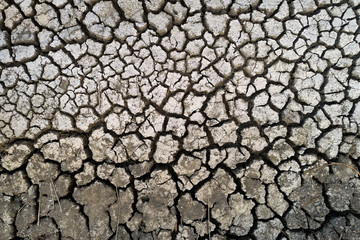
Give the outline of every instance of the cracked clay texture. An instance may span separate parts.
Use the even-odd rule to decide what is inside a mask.
[[[95,239],[188,240],[204,239],[312,240],[329,239],[356,240],[360,238],[360,61],[360,0],[28,0],[0,0],[0,240],[15,239]]]

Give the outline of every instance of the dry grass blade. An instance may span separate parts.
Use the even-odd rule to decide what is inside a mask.
[[[118,187],[116,187],[116,192],[118,205],[117,218],[116,230],[116,234],[115,239],[117,240],[118,238],[118,229],[120,214],[120,197],[118,189]]]
[[[100,81],[97,81],[97,95],[98,105],[100,109],[101,107],[101,103],[102,105],[101,98],[101,92],[100,85]]]
[[[290,237],[286,234],[288,233],[285,233],[281,228],[280,232],[286,236],[288,238]]]
[[[41,196],[39,196],[38,203],[38,209],[37,222],[37,226],[39,226],[40,222],[40,212],[41,208],[40,210],[41,202]]]
[[[178,229],[177,228],[178,223],[176,219],[174,226],[174,229],[173,227],[172,232],[175,232],[176,233]]]
[[[16,212],[19,213],[26,205],[27,204],[23,204],[19,210]]]
[[[354,171],[360,176],[360,172],[355,168],[347,164],[343,163],[339,162],[341,163],[335,162],[330,162],[332,163],[321,165],[323,166],[314,167],[316,168],[309,169],[305,171],[304,172],[304,173],[308,171],[312,171],[323,168],[326,166],[339,165],[345,166],[353,170]]]
[[[286,232],[282,230],[284,229],[281,229],[275,226],[271,225],[270,224],[271,228],[272,228],[278,231],[280,231],[280,233],[281,233],[288,238],[290,237],[286,234],[288,233],[284,233]]]
[[[326,164],[330,166],[333,165],[342,165],[347,167],[353,170],[354,171],[360,176],[360,172],[358,170],[351,166],[347,164],[343,163],[332,162],[328,164]]]
[[[320,198],[320,196],[318,196],[316,197],[311,199],[306,202],[302,205],[301,205],[299,209],[297,209],[295,213],[297,214],[300,210],[302,208],[306,207],[306,206]]]
[[[318,196],[316,197],[311,199],[304,204],[303,205],[302,207],[304,207],[313,202],[320,198],[320,196]]]
[[[59,205],[60,211],[62,214],[62,209],[61,205],[57,192],[57,190],[53,182],[54,181],[51,181],[51,185],[53,189],[57,200]]]
[[[209,203],[209,199],[207,199],[207,212],[208,216],[207,221],[207,228],[208,236],[209,240],[211,239],[210,230],[210,210]]]

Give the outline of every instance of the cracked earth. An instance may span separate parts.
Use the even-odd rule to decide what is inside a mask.
[[[1,0],[0,8],[0,239],[292,239],[357,239],[360,235],[360,76],[360,0],[130,0]]]

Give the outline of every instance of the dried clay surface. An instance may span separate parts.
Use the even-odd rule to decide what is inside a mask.
[[[360,229],[360,0],[60,0],[0,0],[0,239],[180,239],[243,239],[276,240],[359,239]]]

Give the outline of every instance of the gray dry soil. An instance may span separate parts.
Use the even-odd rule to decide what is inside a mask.
[[[360,163],[360,0],[177,0],[0,0],[0,239],[195,239],[291,239],[360,239],[360,232]]]

